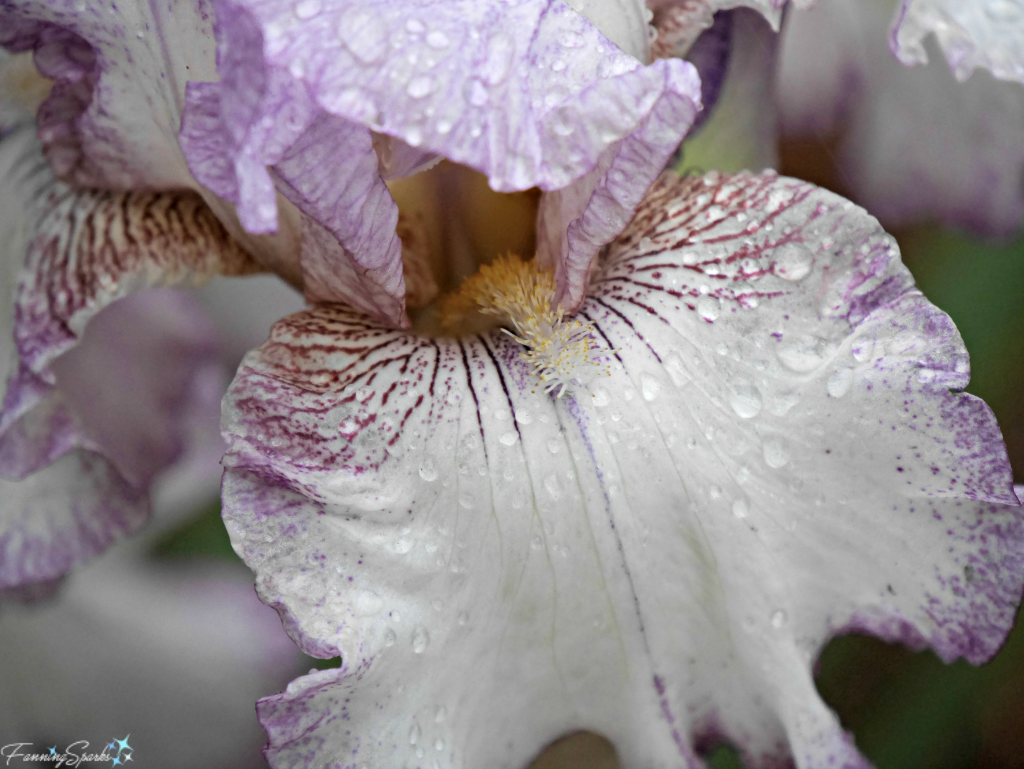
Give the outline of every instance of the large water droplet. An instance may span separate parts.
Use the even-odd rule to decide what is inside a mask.
[[[388,51],[387,38],[388,31],[386,25],[379,15],[366,11],[357,11],[344,17],[338,27],[338,37],[357,59],[367,64],[378,62]]]
[[[512,41],[507,35],[500,33],[489,41],[487,58],[480,71],[484,79],[492,86],[497,85],[504,81],[511,67],[514,53],[514,47]]]
[[[852,369],[842,368],[834,372],[829,378],[827,382],[827,391],[829,395],[834,398],[840,398],[848,392],[854,380],[854,373]]]
[[[410,730],[409,737],[409,741],[410,745],[416,745],[419,741],[421,737],[421,729],[418,723],[414,722]]]
[[[763,402],[762,397],[757,387],[750,383],[747,383],[737,386],[729,401],[732,408],[736,414],[742,418],[747,419],[757,416],[761,411]]]
[[[449,45],[449,40],[446,34],[439,30],[434,30],[427,35],[426,40],[428,46],[439,50],[445,48]]]
[[[303,20],[311,18],[320,13],[322,7],[321,0],[300,0],[294,7],[294,12],[297,18]]]
[[[419,470],[419,475],[424,481],[431,482],[435,481],[438,477],[438,471],[434,462],[431,458],[427,457],[421,464]]]
[[[776,629],[781,629],[787,624],[788,616],[784,610],[780,609],[772,613],[770,620],[772,627]]]
[[[411,646],[414,653],[419,654],[423,653],[429,645],[430,638],[427,630],[423,625],[418,625],[413,632]]]
[[[487,104],[489,97],[486,87],[478,78],[472,78],[467,83],[464,90],[464,94],[468,102],[474,106],[481,107]]]
[[[415,99],[423,98],[427,96],[435,90],[436,84],[435,80],[431,76],[424,75],[416,77],[409,81],[406,90],[409,96]]]
[[[648,402],[653,401],[657,398],[661,390],[661,383],[653,377],[645,373],[641,375],[641,391],[644,398]]]
[[[735,517],[739,519],[745,519],[749,514],[749,505],[745,499],[742,498],[735,500],[732,506],[732,510]]]
[[[697,300],[696,305],[696,309],[699,315],[705,320],[711,322],[719,317],[721,309],[720,301],[714,297],[706,295]]]
[[[788,463],[789,459],[788,447],[783,439],[778,436],[774,436],[767,439],[763,445],[763,453],[765,460],[769,467],[776,469],[783,467]]]
[[[773,272],[779,277],[791,281],[799,281],[806,277],[811,271],[813,264],[813,255],[807,247],[798,243],[788,243],[779,247],[774,254]]]
[[[819,348],[818,340],[804,339],[798,339],[787,343],[779,348],[777,354],[780,361],[786,368],[799,373],[807,373],[821,365],[823,358]]]

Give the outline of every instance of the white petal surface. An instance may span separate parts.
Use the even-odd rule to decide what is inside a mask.
[[[1019,0],[902,0],[893,22],[891,41],[893,51],[905,65],[925,64],[929,58],[922,41],[928,34],[935,35],[956,78],[961,81],[967,80],[975,69],[980,67],[989,70],[997,79],[1024,82],[1024,7]]]
[[[387,766],[430,759],[441,767],[522,767],[551,739],[580,728],[605,734],[628,766],[698,765],[694,746],[706,737],[725,737],[741,747],[747,767],[776,766],[792,755],[798,767],[867,766],[815,691],[810,668],[828,637],[853,628],[978,662],[993,654],[1011,624],[1024,573],[1024,529],[997,425],[985,404],[965,393],[969,362],[953,323],[916,291],[891,238],[864,211],[812,185],[768,174],[663,180],[607,256],[581,311],[614,357],[611,376],[560,401],[541,395],[515,344],[501,334],[455,340],[422,338],[384,329],[341,307],[321,307],[280,322],[268,343],[247,358],[226,400],[225,518],[236,548],[257,572],[257,589],[308,653],[342,657],[343,667],[306,676],[259,705],[275,768],[361,761]]]

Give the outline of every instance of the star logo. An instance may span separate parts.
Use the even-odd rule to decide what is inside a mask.
[[[48,748],[50,756],[51,755],[56,755],[56,747],[55,746],[53,747]]]
[[[122,763],[119,758],[115,756],[115,757],[112,758],[112,765],[116,766],[121,764]]]
[[[119,739],[115,740],[117,744],[119,754],[125,750],[133,750],[128,743],[128,737],[130,737],[130,734],[123,739]]]
[[[106,745],[106,749],[107,751],[111,751],[115,750],[116,746],[115,742],[112,741]]]
[[[129,753],[125,755],[124,760],[126,762],[131,761],[132,759],[132,754]]]

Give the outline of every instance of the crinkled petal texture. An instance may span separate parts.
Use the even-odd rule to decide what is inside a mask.
[[[310,674],[259,705],[273,767],[413,764],[429,755],[439,767],[523,767],[546,743],[567,732],[589,728],[612,739],[625,766],[699,766],[695,744],[725,737],[741,747],[747,767],[779,766],[791,753],[799,767],[867,766],[815,691],[810,668],[827,638],[854,628],[979,663],[995,652],[1012,622],[1024,572],[1024,531],[998,426],[984,402],[960,391],[968,383],[968,357],[953,323],[916,290],[892,240],[863,209],[805,183],[769,174],[659,181],[624,234],[611,245],[581,312],[610,356],[611,374],[560,400],[542,395],[516,344],[500,333],[455,340],[422,338],[382,328],[346,308],[325,306],[284,319],[243,365],[225,401],[225,518],[236,548],[257,572],[257,590],[307,652],[324,657],[341,654],[342,668]]]
[[[0,45],[13,51],[33,50],[40,73],[56,82],[38,117],[38,132],[47,158],[58,175],[79,185],[122,189],[190,187],[194,184],[176,140],[185,81],[216,79],[211,9],[205,0],[172,0],[168,2],[131,2],[112,6],[93,0],[50,2],[43,0],[5,0],[0,7]]]
[[[1016,0],[902,0],[893,23],[890,44],[893,51],[905,65],[924,64],[929,59],[922,40],[931,32],[935,35],[952,70],[960,81],[967,80],[976,68],[988,69],[997,79],[1024,82],[1024,10]]]
[[[886,10],[869,3],[835,1],[790,14],[783,39],[779,88],[783,132],[790,136],[829,135],[844,130],[840,160],[853,197],[889,226],[901,226],[940,218],[983,234],[1006,236],[1018,229],[1024,216],[1024,189],[1019,182],[1024,170],[1024,89],[1017,83],[999,82],[987,72],[977,72],[966,82],[959,84],[942,61],[935,60],[923,67],[905,68],[895,61],[885,48]]]
[[[493,0],[326,1],[218,0],[219,83],[190,83],[181,139],[195,177],[220,195],[237,203],[241,222],[253,233],[277,228],[276,192],[280,192],[305,214],[304,240],[336,239],[341,248],[302,253],[305,274],[320,276],[309,298],[340,300],[395,325],[401,321],[404,295],[396,208],[382,177],[416,168],[435,154],[485,172],[494,190],[509,191],[538,187],[547,192],[541,206],[541,254],[558,269],[560,298],[567,308],[581,303],[592,259],[629,221],[642,196],[678,146],[699,107],[699,83],[692,66],[680,61],[662,61],[645,68],[606,39],[590,22],[559,0],[526,0],[513,6]],[[391,137],[385,160],[378,159],[372,131]]]
[[[195,407],[209,412],[211,391],[223,381],[214,332],[195,299],[165,290],[111,304],[131,291],[218,271],[244,271],[249,263],[195,193],[168,194],[77,191],[54,179],[27,129],[6,137],[0,152],[3,206],[0,222],[5,292],[0,323],[5,338],[0,349],[6,390],[0,410],[0,477],[21,483],[4,482],[3,506],[0,515],[0,587],[52,580],[140,525],[148,513],[145,490],[155,474],[177,458],[188,433]]]

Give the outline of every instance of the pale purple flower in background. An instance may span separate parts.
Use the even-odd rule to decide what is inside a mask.
[[[956,327],[916,290],[893,241],[866,211],[817,187],[770,173],[660,175],[702,106],[755,121],[749,111],[724,109],[763,89],[729,90],[726,61],[738,43],[765,35],[741,14],[731,39],[713,14],[741,4],[779,26],[782,2],[747,2],[609,3],[505,2],[227,0],[117,6],[2,0],[0,43],[34,56],[55,87],[38,114],[36,139],[13,130],[1,146],[22,232],[13,313],[17,364],[0,417],[10,447],[10,466],[30,482],[69,445],[117,460],[117,451],[57,410],[61,362],[88,343],[87,323],[106,305],[140,287],[269,269],[301,289],[314,308],[286,317],[244,361],[224,401],[224,518],[236,550],[257,573],[257,591],[307,654],[341,658],[340,668],[312,673],[258,704],[273,767],[433,765],[438,767],[523,766],[550,741],[578,729],[606,734],[626,766],[699,765],[704,749],[723,738],[738,746],[748,766],[866,766],[814,686],[810,668],[828,638],[852,628],[979,663],[994,654],[1011,625],[1024,578],[1024,531],[998,426],[986,404],[965,392],[970,366]],[[506,260],[470,279],[452,306],[421,294],[410,325],[414,277],[437,267],[399,239],[400,212],[385,182],[429,168],[440,156],[482,172],[495,191],[541,190],[534,264]],[[902,55],[915,57],[916,30],[934,28],[941,3],[916,1],[903,8]],[[957,58],[1007,72],[1015,53]],[[769,44],[732,73],[772,63]],[[33,519],[9,525],[11,553]],[[644,64],[653,55],[692,56],[707,77],[676,57]]]
[[[946,2],[919,0],[898,3],[819,0],[810,11],[791,11],[782,40],[779,82],[780,113],[783,136],[838,138],[841,179],[857,200],[889,227],[944,220],[986,235],[1007,236],[1018,230],[1024,217],[1024,112],[1024,10],[1015,2]],[[934,30],[938,44],[926,35]]]

